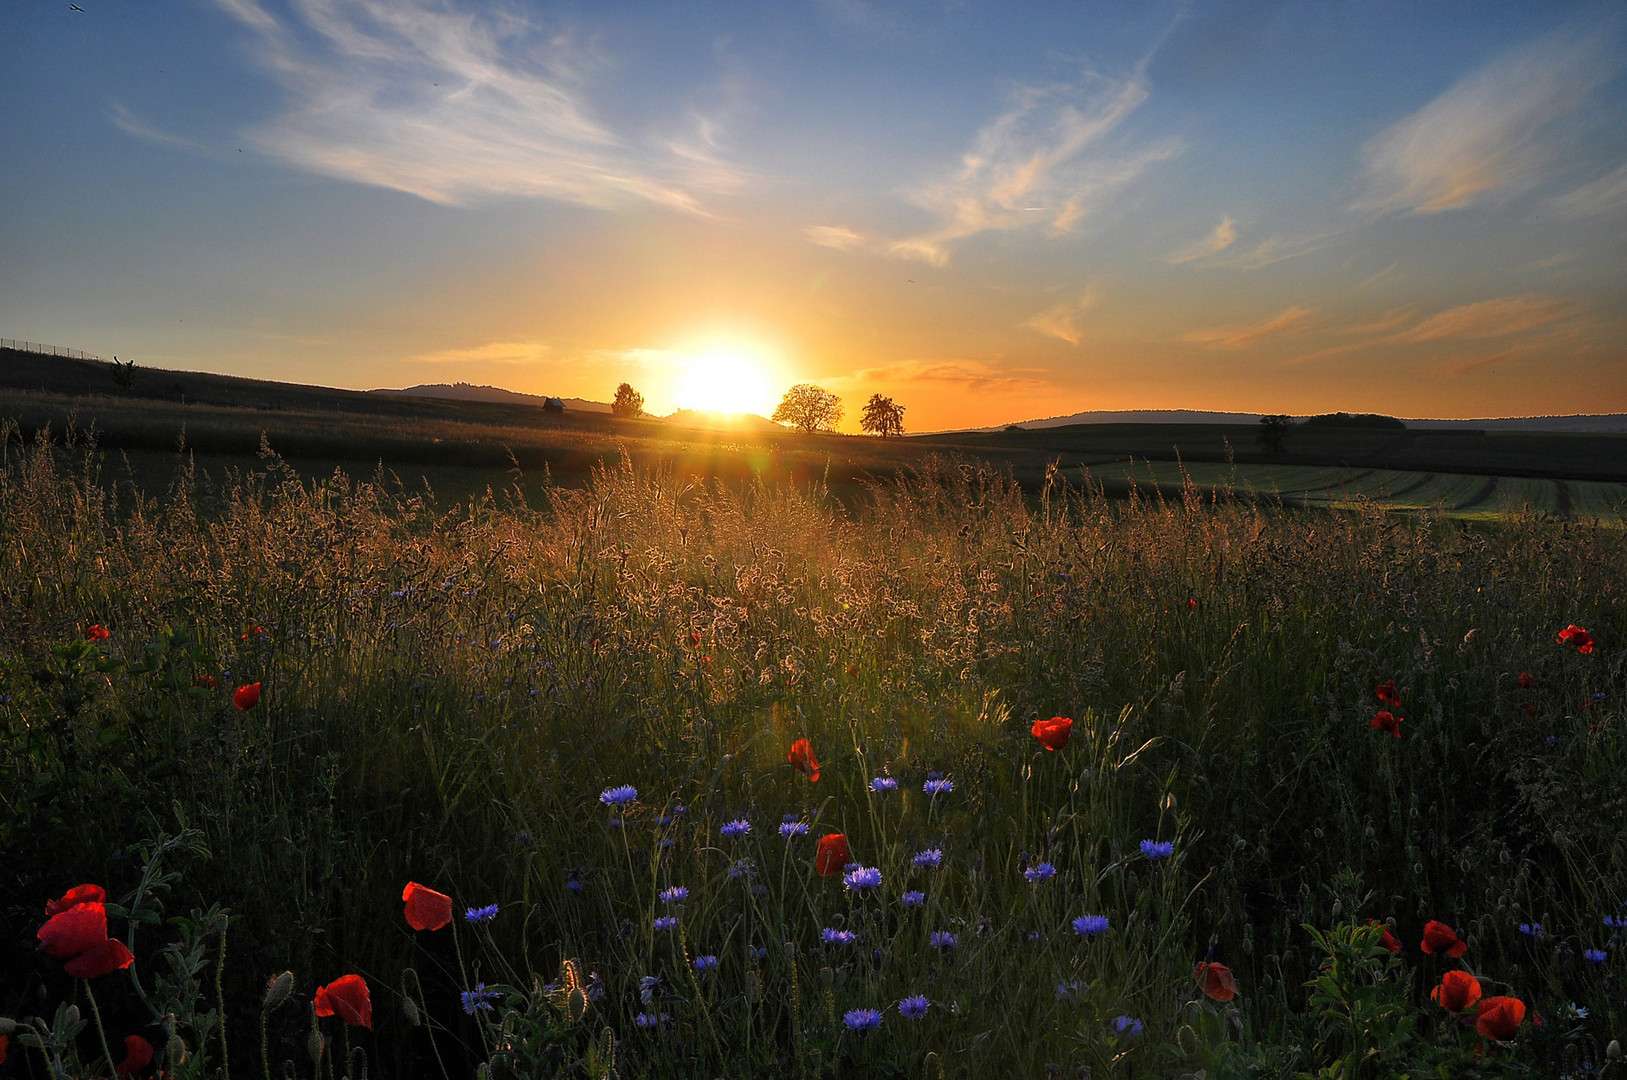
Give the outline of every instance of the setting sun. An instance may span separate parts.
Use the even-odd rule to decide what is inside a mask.
[[[728,351],[710,351],[691,355],[683,360],[674,391],[674,402],[681,408],[727,413],[756,413],[765,415],[772,410],[775,401],[768,378],[759,361],[741,353]]]

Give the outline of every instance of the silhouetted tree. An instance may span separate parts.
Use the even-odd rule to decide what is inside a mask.
[[[1284,442],[1294,423],[1292,417],[1282,414],[1262,416],[1260,420],[1260,427],[1257,433],[1257,440],[1264,451],[1274,454],[1284,452]]]
[[[612,414],[619,417],[635,418],[644,414],[644,398],[629,383],[623,382],[617,388],[611,407]]]
[[[834,430],[844,411],[838,396],[816,385],[803,383],[793,386],[785,394],[770,418],[774,422],[792,425],[805,432]]]
[[[903,435],[903,414],[906,407],[896,404],[891,398],[874,393],[862,410],[860,425],[862,431],[884,437]]]

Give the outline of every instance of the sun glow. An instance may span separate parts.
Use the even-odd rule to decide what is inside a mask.
[[[743,353],[719,350],[693,353],[683,360],[674,391],[674,401],[679,408],[728,413],[755,413],[766,415],[773,409],[775,401],[768,378],[760,361]]]

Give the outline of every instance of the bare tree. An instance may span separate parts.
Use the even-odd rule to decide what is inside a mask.
[[[1256,433],[1257,440],[1264,451],[1273,454],[1284,453],[1284,442],[1294,424],[1293,417],[1286,415],[1278,414],[1262,416],[1259,422],[1261,426]]]
[[[617,388],[611,407],[612,415],[619,417],[635,418],[644,415],[644,400],[643,395],[636,391],[629,383],[623,382]]]
[[[838,396],[816,385],[803,383],[793,386],[786,393],[770,418],[773,422],[792,425],[805,432],[834,431],[844,412]]]
[[[860,424],[861,430],[884,438],[903,435],[903,414],[906,407],[895,403],[892,398],[874,393],[862,410]]]

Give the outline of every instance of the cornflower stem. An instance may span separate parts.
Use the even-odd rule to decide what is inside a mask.
[[[94,1017],[96,1029],[103,1053],[107,1061],[110,1075],[116,1072],[116,1063],[111,1053],[106,1037],[100,1010],[88,980],[81,980]]]

